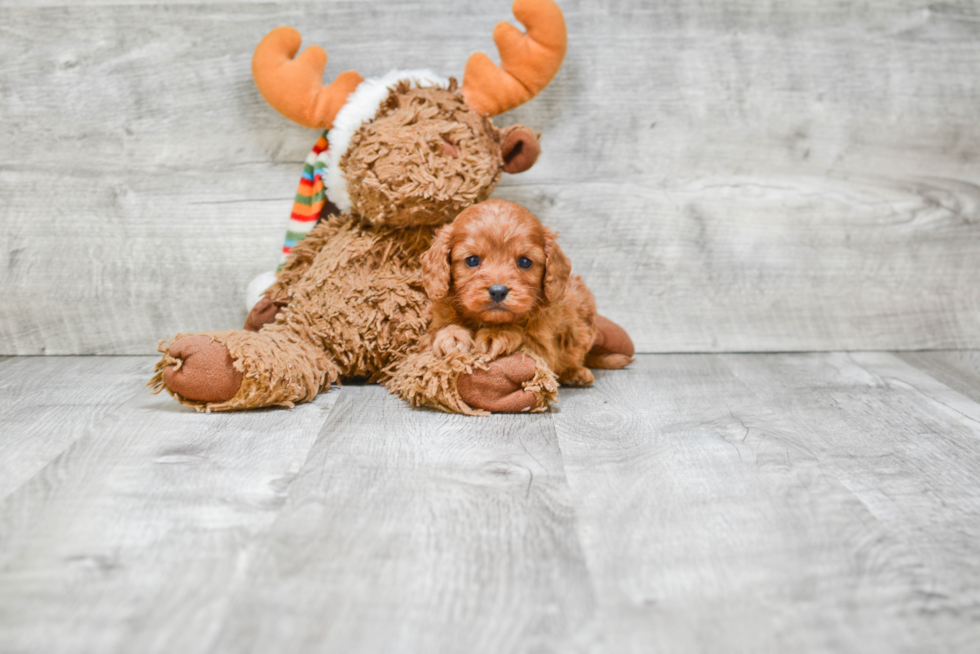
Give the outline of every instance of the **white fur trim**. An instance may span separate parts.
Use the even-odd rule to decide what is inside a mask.
[[[404,79],[417,88],[430,87],[448,88],[449,80],[440,76],[429,70],[394,70],[379,78],[368,79],[359,84],[355,91],[349,95],[345,103],[336,116],[328,135],[329,145],[326,172],[323,178],[325,192],[330,201],[342,212],[348,212],[352,206],[345,177],[339,163],[349,146],[351,138],[363,124],[370,121],[376,116],[381,104],[388,96],[390,89]]]
[[[246,310],[250,311],[261,298],[265,290],[269,288],[276,280],[276,275],[275,271],[268,271],[259,274],[249,282],[246,291]]]

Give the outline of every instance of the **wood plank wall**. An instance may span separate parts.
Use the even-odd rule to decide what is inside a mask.
[[[562,245],[596,294],[601,312],[626,325],[643,352],[980,348],[980,6],[973,2],[685,0],[632,1],[564,0],[570,40],[567,61],[552,85],[534,101],[496,120],[498,126],[520,121],[543,132],[543,156],[532,171],[503,180],[495,196],[522,202],[562,233]],[[157,340],[178,332],[237,327],[245,318],[243,291],[250,277],[275,265],[300,166],[317,133],[288,123],[262,101],[250,79],[250,55],[258,39],[276,24],[292,24],[331,53],[328,75],[353,67],[369,77],[395,67],[426,67],[458,77],[469,53],[480,48],[494,54],[491,27],[511,15],[508,0],[401,2],[121,2],[5,0],[0,8],[0,173],[0,354],[127,354],[152,352]]]

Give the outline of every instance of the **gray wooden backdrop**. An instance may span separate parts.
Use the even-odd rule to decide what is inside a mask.
[[[685,0],[610,2],[564,0],[570,42],[566,63],[551,86],[536,100],[496,120],[498,126],[520,121],[543,132],[543,155],[532,171],[503,181],[495,195],[520,202],[560,230],[564,248],[596,294],[601,312],[626,325],[641,352],[980,348],[980,4],[974,2]],[[127,354],[152,352],[157,340],[177,332],[235,327],[243,321],[246,281],[275,264],[302,161],[317,134],[288,122],[263,103],[250,78],[250,54],[262,35],[277,24],[292,24],[330,53],[329,75],[351,67],[370,77],[394,67],[427,67],[457,77],[473,49],[492,52],[491,27],[511,14],[508,0],[404,2],[124,2],[1,0],[0,16],[0,354]]]

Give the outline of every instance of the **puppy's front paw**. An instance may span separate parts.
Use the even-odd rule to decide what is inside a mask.
[[[587,368],[582,367],[571,370],[568,370],[559,377],[559,384],[569,386],[589,386],[593,384],[594,380],[594,374]]]
[[[512,330],[491,329],[485,328],[479,330],[476,335],[476,352],[491,360],[514,353],[523,343],[523,337],[520,332]]]
[[[445,356],[451,353],[462,351],[468,352],[473,350],[474,344],[473,338],[469,330],[457,325],[450,325],[438,331],[435,335],[432,342],[432,350],[438,356]]]

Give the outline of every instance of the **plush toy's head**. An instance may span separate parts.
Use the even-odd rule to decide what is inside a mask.
[[[331,188],[333,179],[328,176],[328,193],[342,197],[346,193],[353,211],[371,222],[400,225],[441,224],[468,206],[487,199],[503,172],[520,172],[530,167],[536,159],[538,148],[536,135],[525,127],[515,126],[505,132],[497,129],[489,119],[470,108],[455,88],[455,80],[450,80],[448,87],[411,88],[403,79],[390,93],[374,119],[360,127],[352,137],[338,168],[343,174],[345,188]]]
[[[271,31],[256,48],[252,73],[263,96],[283,115],[305,126],[330,129],[324,186],[327,197],[341,211],[355,214],[372,223],[402,226],[444,223],[468,206],[488,198],[503,172],[520,173],[532,167],[540,150],[536,134],[525,126],[496,129],[489,117],[520,105],[538,94],[557,72],[565,52],[565,25],[560,9],[550,0],[515,0],[514,15],[529,29],[526,35],[507,23],[498,24],[494,34],[504,68],[498,68],[484,54],[474,54],[467,64],[462,87],[429,71],[394,71],[382,77],[365,81],[355,72],[347,71],[326,87],[321,81],[327,53],[314,46],[294,58],[302,38],[293,28],[284,27]]]

